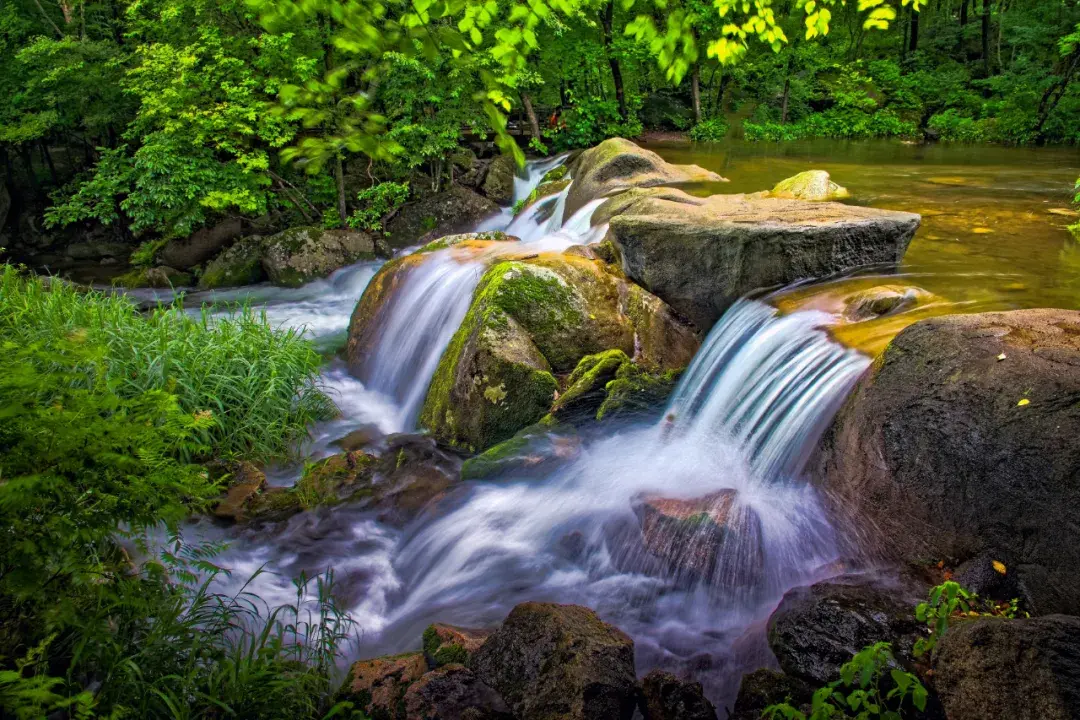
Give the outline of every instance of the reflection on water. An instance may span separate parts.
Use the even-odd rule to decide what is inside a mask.
[[[939,144],[917,145],[893,141],[852,141],[818,140],[779,144],[735,141],[714,144],[660,143],[648,146],[671,162],[696,163],[730,179],[730,183],[692,187],[692,193],[749,192],[770,188],[778,181],[807,169],[823,169],[852,193],[849,203],[921,213],[923,221],[898,270],[912,283],[942,299],[936,306],[876,326],[838,330],[837,335],[867,350],[879,350],[904,324],[934,314],[1042,307],[1080,308],[1080,250],[1065,226],[1078,220],[1070,208],[1074,182],[1080,173],[1080,151],[1074,148],[1017,148]],[[849,283],[832,282],[826,291],[845,294],[869,286],[865,277]],[[798,290],[801,301],[815,291]]]

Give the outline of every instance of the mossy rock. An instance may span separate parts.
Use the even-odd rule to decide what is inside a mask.
[[[604,270],[604,263],[573,255],[543,254],[531,259],[501,262],[488,270],[478,285],[469,312],[442,359],[431,384],[420,420],[440,441],[475,453],[505,439],[548,414],[557,388],[556,375],[571,373],[584,356],[616,349],[653,369],[685,368],[699,344],[694,331],[680,322],[659,300]]]
[[[372,481],[376,459],[370,455],[358,451],[335,455],[319,461],[307,468],[299,481],[291,488],[272,487],[267,489],[251,501],[249,516],[252,520],[277,521],[285,519],[297,513],[317,507],[337,504],[369,497],[373,494]]]
[[[163,289],[175,287],[185,287],[193,285],[193,279],[191,275],[166,266],[160,266],[151,268],[135,268],[128,272],[113,279],[111,283],[115,286],[130,288],[154,288]]]
[[[519,478],[524,475],[546,474],[553,464],[564,462],[577,456],[580,449],[580,440],[573,425],[565,424],[550,414],[543,417],[540,421],[521,430],[512,437],[465,461],[461,468],[461,479],[466,480],[479,480],[509,477]]]
[[[500,211],[499,204],[469,188],[453,185],[444,191],[416,199],[403,206],[387,224],[388,242],[392,248],[398,249],[427,243],[449,234],[465,232],[483,220]]]
[[[832,181],[828,172],[821,170],[810,170],[799,173],[776,184],[768,194],[772,197],[795,199],[816,202],[844,199],[850,197],[848,190]]]
[[[581,360],[567,381],[567,388],[554,403],[550,413],[562,420],[573,421],[584,417],[595,416],[606,397],[606,387],[609,381],[613,380],[618,370],[625,364],[632,364],[630,359],[621,349],[614,349],[605,352],[586,356]]]
[[[568,187],[571,183],[571,179],[561,179],[563,180],[546,181],[542,182],[536,186],[524,200],[519,207],[515,204],[515,210],[517,214],[542,199],[556,195]]]
[[[513,157],[505,155],[500,155],[491,162],[483,182],[482,188],[485,195],[493,201],[501,205],[507,205],[512,202],[514,191],[514,180],[517,170]]]
[[[567,177],[569,170],[568,164],[563,164],[546,172],[545,174],[541,179],[540,184],[560,181]]]
[[[424,632],[422,638],[423,653],[428,664],[432,669],[451,664],[466,664],[471,654],[481,647],[491,631],[461,628],[437,623],[429,626]]]
[[[502,231],[484,231],[486,232],[464,233],[445,236],[420,248],[416,253],[428,253],[446,249],[457,246],[467,246],[479,243],[504,242],[515,242],[521,240],[517,237],[510,235]]]
[[[262,266],[272,283],[288,287],[296,287],[325,276],[340,268],[362,260],[375,259],[376,241],[370,234],[344,229],[327,230],[314,226],[292,228],[265,239],[263,246]]]
[[[224,287],[235,287],[249,285],[261,282],[267,277],[262,265],[263,239],[257,235],[242,239],[223,251],[208,264],[199,279],[198,285],[199,289],[212,289]]]

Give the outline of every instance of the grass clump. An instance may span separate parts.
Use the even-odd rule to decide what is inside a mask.
[[[24,347],[53,338],[77,337],[100,349],[108,360],[100,366],[119,398],[133,398],[152,391],[168,392],[182,411],[210,416],[215,422],[200,430],[202,440],[214,455],[278,458],[287,456],[296,442],[305,437],[308,423],[335,415],[334,405],[317,385],[321,357],[296,330],[272,328],[264,316],[244,306],[230,318],[212,320],[206,310],[199,316],[188,315],[178,304],[159,308],[144,316],[124,297],[95,292],[84,292],[69,285],[30,276],[7,264],[0,271],[0,340]],[[41,356],[44,368],[52,364]]]

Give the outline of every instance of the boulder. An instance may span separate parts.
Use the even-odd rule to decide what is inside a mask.
[[[772,197],[795,199],[814,202],[818,202],[848,198],[850,194],[847,189],[831,181],[829,172],[821,170],[808,170],[779,182],[767,194]]]
[[[925,627],[916,621],[914,614],[916,600],[865,584],[847,585],[832,583],[820,583],[810,587],[797,588],[788,592],[770,618],[768,625],[769,644],[783,671],[791,677],[818,687],[838,679],[841,665],[849,661],[855,653],[867,646],[880,641],[892,642],[894,657],[909,668],[913,662],[913,646]]]
[[[422,653],[414,652],[399,655],[358,661],[351,666],[348,676],[338,695],[338,699],[349,701],[368,717],[384,720],[406,720],[405,707],[406,693],[414,683],[422,678],[428,669]]]
[[[773,669],[761,668],[745,675],[742,679],[734,706],[727,720],[761,720],[765,709],[773,704],[787,703],[803,711],[806,715],[810,714],[810,704],[813,694],[817,687]]]
[[[953,622],[934,651],[934,684],[949,720],[1069,720],[1080,717],[1080,617],[1051,615],[1038,618],[1007,620],[999,618],[985,618]]]
[[[470,658],[469,666],[479,678],[502,696],[517,720],[630,720],[637,704],[637,686],[634,668],[633,640],[618,629],[601,621],[593,611],[580,606],[529,602],[516,606],[506,620]]]
[[[251,236],[240,240],[224,250],[209,262],[199,278],[198,285],[199,289],[213,289],[223,287],[235,287],[253,284],[264,281],[267,276],[262,264],[263,246],[263,238],[259,236]]]
[[[1010,312],[938,317],[913,324],[898,334],[848,398],[821,441],[818,456],[811,464],[812,481],[823,490],[836,526],[850,530],[851,543],[919,568],[942,561],[952,567],[982,555],[1002,562],[1032,613],[1080,612],[1080,528],[1074,518],[1080,502],[1080,408],[1080,312],[1060,310],[1023,310]]]
[[[443,443],[477,452],[505,439],[542,418],[551,407],[558,385],[556,376],[570,373],[584,356],[617,348],[643,366],[662,371],[686,367],[698,346],[697,336],[654,296],[604,270],[604,263],[566,254],[544,254],[528,259],[501,262],[487,270],[476,288],[469,311],[442,358],[430,386],[421,415],[421,423]]]
[[[757,517],[738,504],[736,490],[725,489],[699,498],[691,499],[678,499],[649,494],[636,497],[633,502],[633,508],[640,524],[643,543],[648,552],[661,561],[663,569],[672,577],[685,584],[700,582],[710,585],[721,580],[726,587],[749,587],[760,579],[763,564],[760,522]],[[730,534],[739,545],[740,552],[729,552],[727,557],[720,557]]]
[[[67,257],[73,260],[97,260],[108,257],[125,258],[131,253],[131,246],[124,243],[112,241],[106,239],[96,240],[72,243],[66,247],[65,253]]]
[[[666,162],[656,153],[642,148],[627,139],[613,138],[604,141],[598,145],[583,152],[569,164],[569,170],[574,181],[567,198],[565,217],[568,218],[592,200],[607,197],[630,188],[641,188],[693,182],[722,182],[724,178],[697,165],[677,165]]]
[[[262,264],[268,278],[275,284],[290,287],[297,287],[318,278],[325,277],[335,270],[362,260],[374,259],[376,249],[375,238],[369,234],[346,229],[325,230],[316,226],[304,226],[289,229],[263,240]]]
[[[825,276],[862,265],[899,262],[920,223],[919,215],[826,202],[822,203],[736,194],[696,198],[674,188],[632,189],[603,203],[596,211],[594,222],[609,221],[609,238],[616,244],[625,275],[663,300],[702,330],[708,330],[733,301],[755,289],[785,285],[799,279]]]
[[[192,279],[191,275],[166,266],[160,266],[151,268],[135,268],[123,274],[112,279],[112,285],[130,288],[167,288],[188,286],[192,284]]]
[[[570,186],[571,181],[568,177],[564,179],[542,182],[535,187],[524,200],[519,208],[515,204],[515,210],[519,212],[532,205],[539,200],[558,194]],[[554,213],[548,213],[549,216]]]
[[[642,713],[645,720],[717,720],[715,707],[704,696],[702,687],[700,683],[681,680],[670,673],[659,670],[653,670],[645,676],[642,682]]]
[[[573,426],[561,423],[550,413],[536,423],[521,430],[512,437],[468,459],[462,464],[461,475],[463,480],[495,479],[499,478],[548,475],[553,467],[577,457],[581,448],[581,440]]]
[[[249,461],[237,461],[229,463],[218,463],[210,468],[212,477],[218,476],[228,482],[225,497],[219,500],[214,510],[214,516],[236,522],[246,519],[253,503],[266,484],[266,477],[264,472]]]
[[[157,251],[154,258],[162,264],[183,270],[187,270],[202,264],[216,255],[225,247],[241,236],[243,229],[241,218],[230,217],[210,227],[203,227],[188,237],[172,239]]]
[[[407,203],[387,224],[388,242],[392,248],[397,249],[425,243],[448,234],[464,232],[473,228],[481,221],[500,211],[498,204],[468,188],[452,185],[448,190]]]
[[[403,700],[405,720],[514,720],[505,702],[493,689],[478,679],[476,675],[462,665],[448,665],[427,673],[406,690]]]
[[[378,513],[378,519],[387,524],[400,527],[408,523],[427,507],[442,498],[446,493],[460,478],[460,459],[440,450],[433,439],[425,436],[402,434],[388,437],[385,448],[373,467],[378,480],[375,486],[372,502]]]
[[[465,664],[474,652],[480,648],[492,632],[488,630],[460,628],[439,623],[428,626],[423,635],[423,650],[426,661],[433,669],[452,664]]]
[[[517,170],[513,157],[506,155],[499,155],[489,165],[482,186],[483,193],[491,200],[501,205],[508,205],[513,201],[514,189],[514,181]]]
[[[248,509],[243,518],[263,522],[274,522],[284,520],[300,512],[320,506],[334,505],[346,501],[369,501],[374,493],[372,482],[376,457],[358,451],[334,455],[312,464],[293,487],[269,487],[249,501]]]

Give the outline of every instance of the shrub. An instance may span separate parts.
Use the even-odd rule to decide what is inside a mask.
[[[699,123],[692,128],[689,134],[690,140],[701,142],[717,142],[724,139],[729,129],[729,125],[724,117],[718,116]]]
[[[373,233],[382,232],[384,219],[392,213],[397,211],[406,201],[409,195],[409,184],[405,182],[381,182],[358,193],[357,198],[358,206],[348,218],[347,223],[351,228]]]
[[[297,330],[272,328],[263,316],[244,306],[229,318],[212,320],[207,311],[198,316],[187,315],[179,304],[159,308],[144,316],[124,297],[80,290],[64,283],[28,276],[8,264],[0,270],[0,339],[21,348],[54,338],[81,337],[108,356],[100,367],[120,398],[135,398],[152,391],[169,392],[183,412],[207,414],[215,423],[200,429],[202,444],[219,456],[243,455],[269,459],[288,456],[306,433],[309,422],[334,416],[336,409],[317,384],[321,358]],[[53,365],[46,353],[34,357],[44,370]],[[185,451],[184,458],[198,457],[191,451]]]

